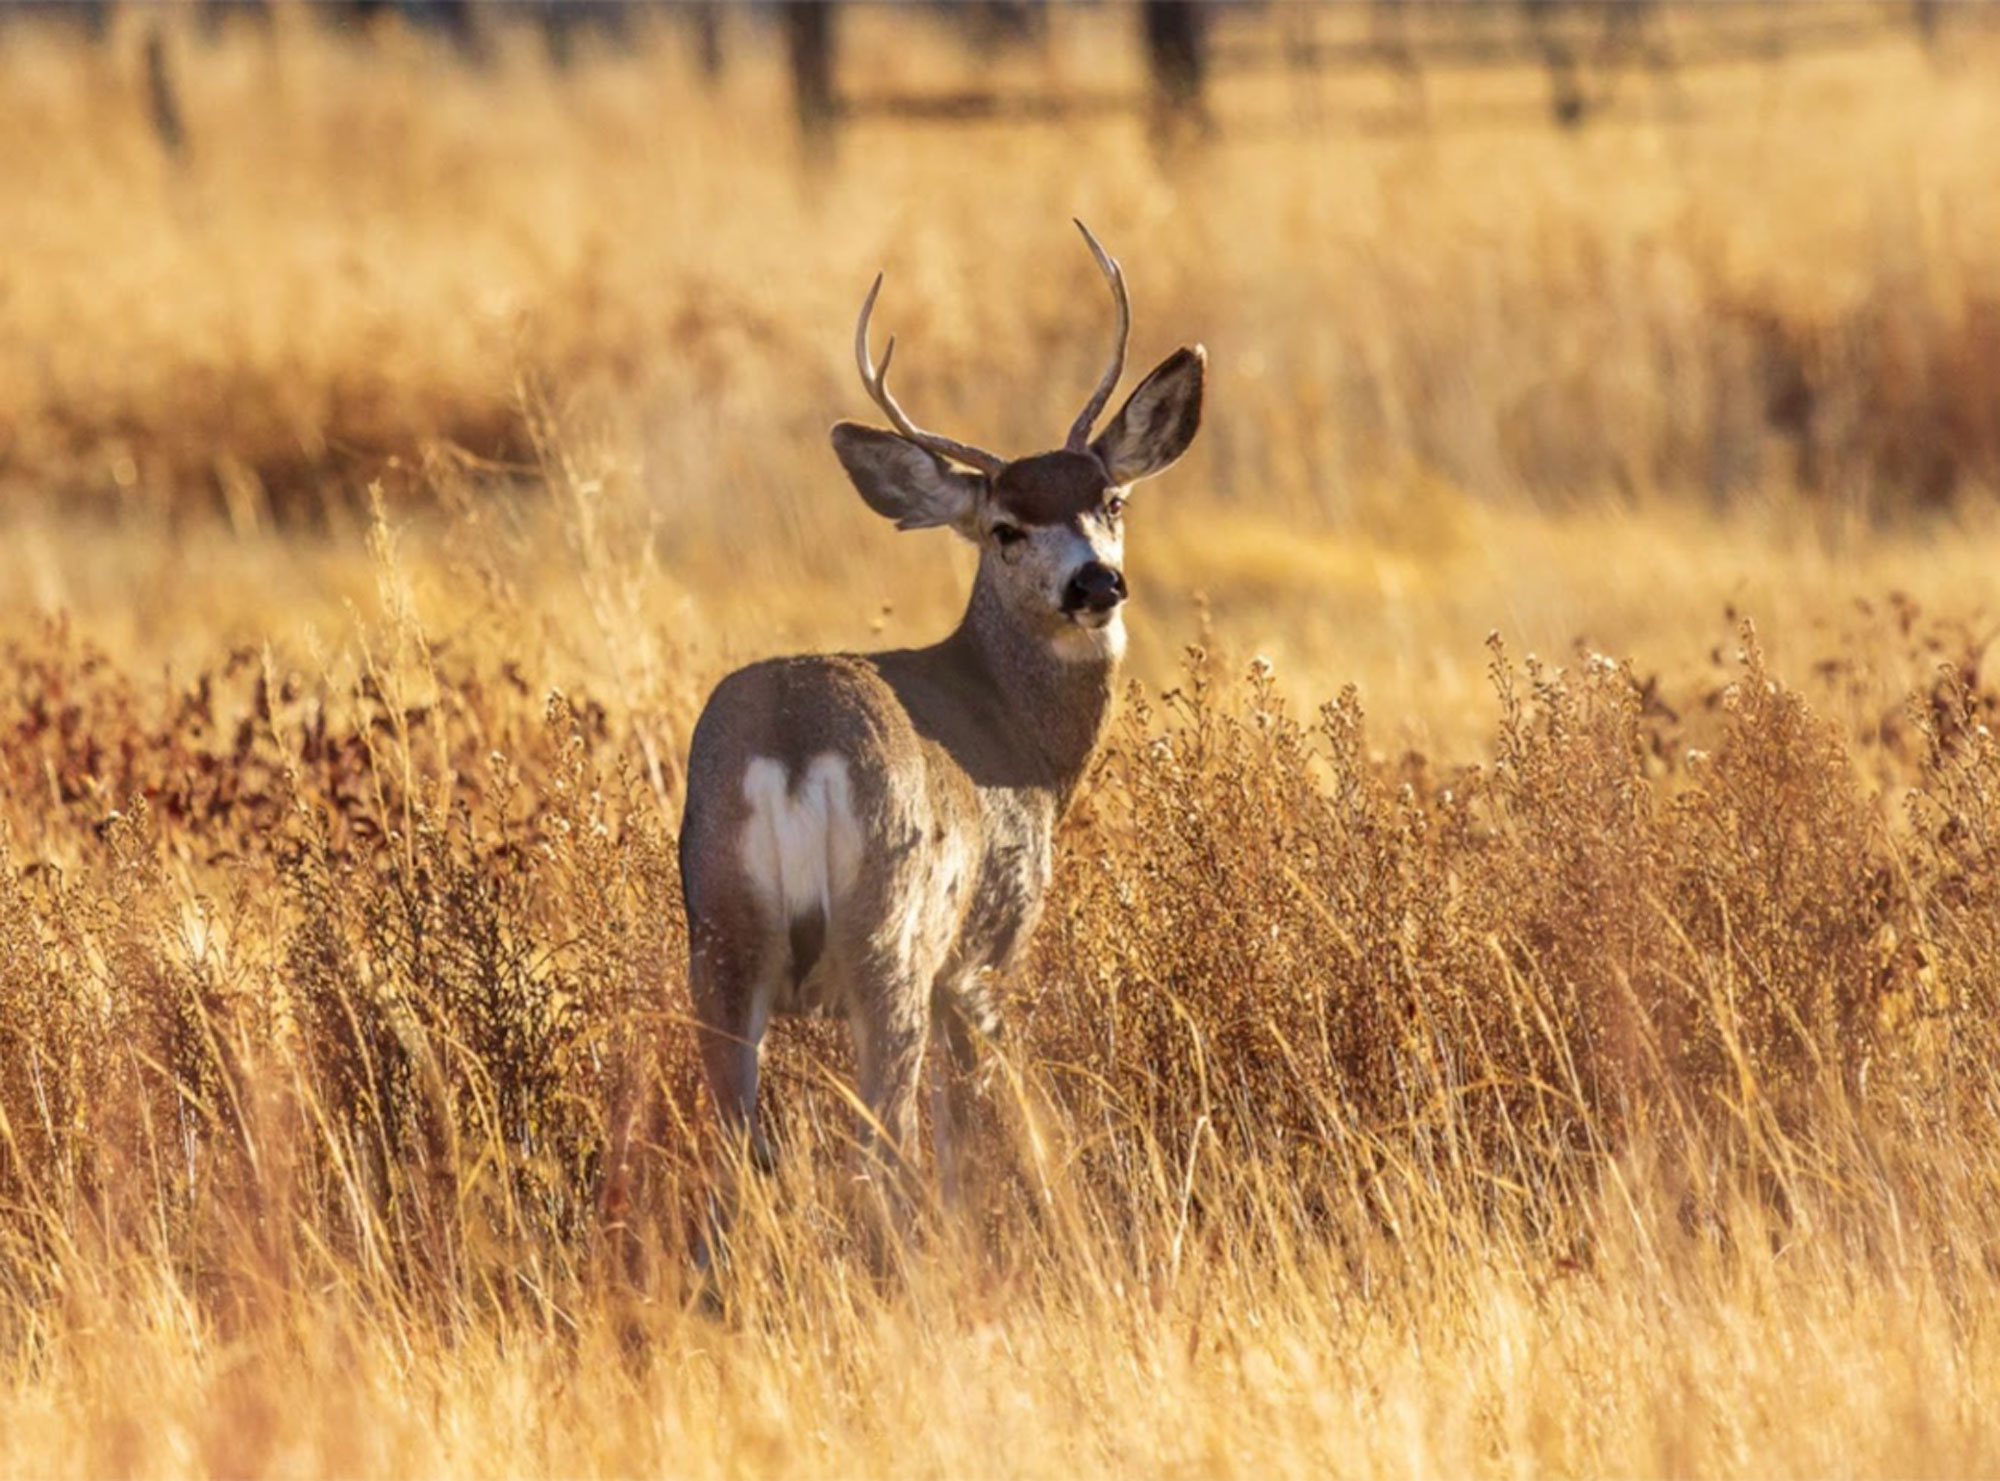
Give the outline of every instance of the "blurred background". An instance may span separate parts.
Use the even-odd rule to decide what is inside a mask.
[[[2000,450],[2000,10],[1936,3],[1242,3],[640,4],[361,3],[9,4],[0,13],[0,617],[19,624],[61,611],[135,665],[192,664],[232,642],[309,646],[376,607],[375,504],[403,544],[413,600],[444,633],[490,634],[494,605],[535,618],[505,638],[543,681],[573,670],[617,680],[641,636],[693,701],[731,663],[789,646],[929,641],[955,617],[973,557],[941,534],[894,536],[849,492],[824,441],[832,420],[870,414],[851,362],[853,316],[876,270],[887,271],[876,334],[897,333],[899,394],[919,422],[1014,455],[1056,443],[1103,362],[1110,304],[1069,219],[1081,216],[1124,262],[1136,310],[1132,377],[1184,341],[1210,348],[1209,416],[1194,453],[1134,509],[1135,661],[1142,677],[1170,677],[1187,642],[1276,660],[1285,683],[1318,700],[1355,678],[1389,730],[1452,747],[1486,726],[1483,636],[1494,627],[1556,656],[1601,647],[1681,679],[1708,671],[1740,612],[1759,615],[1780,661],[1808,658],[1888,596],[1962,619],[1976,661],[2000,552],[1989,514]],[[1859,680],[1867,704],[1894,702],[1921,653]]]

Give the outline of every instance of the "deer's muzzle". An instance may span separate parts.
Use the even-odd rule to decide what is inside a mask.
[[[1127,596],[1127,586],[1121,572],[1099,561],[1090,561],[1079,568],[1066,585],[1061,608],[1067,615],[1104,614],[1116,608]]]

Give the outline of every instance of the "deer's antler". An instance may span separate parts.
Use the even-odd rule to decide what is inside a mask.
[[[994,476],[1006,466],[1006,460],[984,450],[920,428],[903,411],[886,386],[886,378],[895,346],[894,335],[889,338],[879,368],[874,364],[869,350],[868,335],[871,315],[883,282],[883,276],[879,272],[862,306],[856,331],[855,350],[858,369],[865,388],[899,433],[909,440],[942,457]]]
[[[1115,340],[1111,359],[1103,377],[1073,424],[1065,445],[1067,451],[1082,451],[1087,448],[1093,426],[1117,386],[1123,371],[1131,322],[1130,303],[1119,263],[1107,253],[1088,228],[1079,220],[1075,221],[1096,261],[1111,287],[1117,314]]]

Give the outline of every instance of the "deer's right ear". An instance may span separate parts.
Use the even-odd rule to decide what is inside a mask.
[[[1114,485],[1124,486],[1163,471],[1185,452],[1199,429],[1202,411],[1206,361],[1205,348],[1199,345],[1176,350],[1136,388],[1106,430],[1091,445],[1108,472]]]
[[[852,482],[871,509],[896,523],[899,530],[948,526],[970,539],[978,539],[976,516],[985,481],[983,475],[961,471],[927,449],[895,433],[843,421],[830,429],[831,444]]]

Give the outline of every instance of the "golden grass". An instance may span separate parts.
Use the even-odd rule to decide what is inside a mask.
[[[1982,666],[2000,585],[1992,406],[2000,404],[1987,67],[1931,69],[1912,46],[1705,73],[1570,137],[1540,126],[1532,75],[1433,80],[1431,129],[1357,135],[1340,121],[1402,106],[1381,79],[1222,85],[1218,141],[1160,158],[1133,121],[936,131],[857,123],[826,179],[799,183],[770,52],[741,27],[721,97],[703,96],[669,35],[557,74],[516,36],[478,73],[392,31],[363,51],[282,7],[271,36],[168,34],[189,121],[186,159],[163,158],[133,95],[141,20],[96,53],[29,29],[1,45],[0,284],[0,1466],[7,1474],[1976,1474],[2000,1468],[1994,983],[2000,980],[2000,695]],[[858,293],[878,264],[916,415],[1013,451],[1049,441],[1092,376],[1106,315],[1067,215],[1082,213],[1129,264],[1143,361],[1199,336],[1217,369],[1204,440],[1133,512],[1135,691],[1064,840],[1057,892],[988,1087],[973,1208],[925,1211],[888,1280],[858,1238],[838,1034],[783,1026],[771,1053],[783,1170],[752,1190],[717,1318],[695,1304],[687,1252],[703,1189],[673,845],[685,735],[710,682],[743,659],[790,647],[923,641],[953,619],[969,561],[941,535],[894,537],[841,488],[822,430],[859,405],[845,348]],[[1119,18],[1060,11],[1048,52],[1004,63],[1022,86],[1120,85]],[[916,20],[863,12],[851,40],[871,85],[924,85],[962,62]]]

